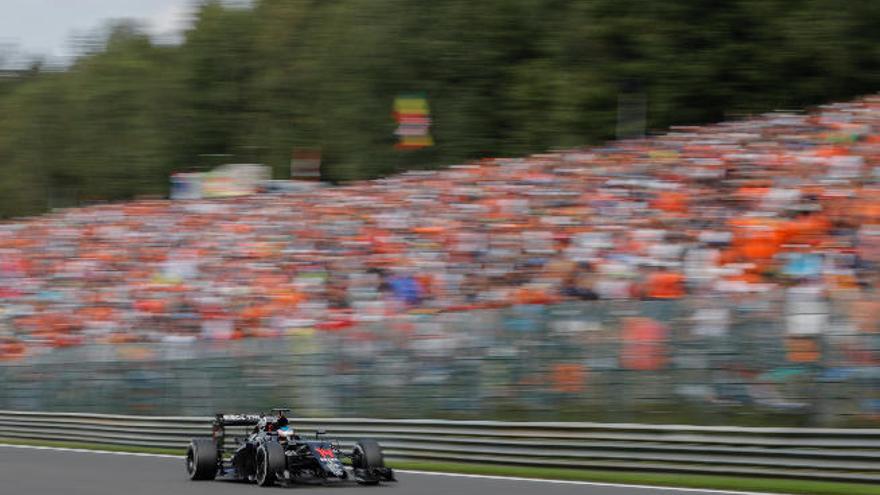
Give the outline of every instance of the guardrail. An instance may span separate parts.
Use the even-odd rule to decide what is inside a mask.
[[[754,428],[627,424],[530,422],[294,418],[292,422],[305,436],[323,427],[347,449],[357,437],[371,437],[380,441],[387,459],[399,460],[474,462],[529,466],[783,477],[845,481],[880,482],[880,429],[784,428]],[[0,411],[0,437],[42,441],[70,441],[142,447],[184,448],[191,438],[210,435],[211,417],[135,416],[120,415]],[[227,428],[227,437],[230,442],[245,434],[245,428]]]

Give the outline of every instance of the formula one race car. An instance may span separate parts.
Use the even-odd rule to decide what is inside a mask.
[[[381,448],[375,440],[363,439],[356,442],[350,454],[342,453],[337,441],[322,440],[321,436],[327,433],[319,429],[312,440],[302,439],[288,423],[285,413],[290,409],[272,409],[273,415],[229,415],[217,414],[213,426],[213,438],[197,438],[192,440],[186,454],[186,469],[191,480],[212,480],[218,477],[231,480],[254,481],[261,486],[270,486],[276,483],[307,482],[323,483],[332,480],[353,480],[360,484],[375,485],[382,481],[396,481],[392,469],[385,467]],[[245,437],[237,439],[235,448],[227,460],[225,447],[226,435],[225,428],[229,426],[252,426],[250,433]],[[342,461],[348,461],[348,466]]]

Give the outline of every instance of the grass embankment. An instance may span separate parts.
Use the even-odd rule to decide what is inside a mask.
[[[755,477],[747,478],[730,476],[606,471],[500,465],[491,464],[413,461],[390,461],[389,465],[395,469],[498,476],[575,481],[581,481],[721,490],[813,495],[880,495],[880,486],[866,483],[850,483]],[[22,445],[140,453],[181,455],[185,453],[180,449],[138,447],[103,444],[57,441],[33,441],[0,437],[0,444]]]

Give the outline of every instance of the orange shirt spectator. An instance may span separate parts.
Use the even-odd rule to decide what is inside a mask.
[[[663,269],[650,274],[646,282],[646,287],[645,292],[648,297],[658,299],[673,299],[683,297],[686,293],[684,286],[684,278],[681,274]]]

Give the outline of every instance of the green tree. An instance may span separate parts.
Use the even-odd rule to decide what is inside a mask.
[[[783,107],[798,107],[873,92],[880,86],[880,3],[870,0],[667,0],[432,0],[256,0],[244,8],[216,0],[199,1],[181,46],[158,46],[134,23],[115,23],[102,36],[84,41],[82,55],[66,71],[49,71],[40,66],[0,79],[0,216],[24,215],[85,200],[112,200],[166,192],[169,172],[208,165],[207,156],[222,155],[222,161],[261,162],[273,166],[275,176],[285,179],[293,147],[322,148],[324,178],[337,181],[376,177],[407,169],[437,167],[483,156],[520,155],[558,147],[586,145],[614,138],[620,99],[645,98],[649,129],[661,130],[673,124],[706,122]],[[396,150],[391,106],[397,95],[416,91],[428,96],[436,146],[413,151]]]

